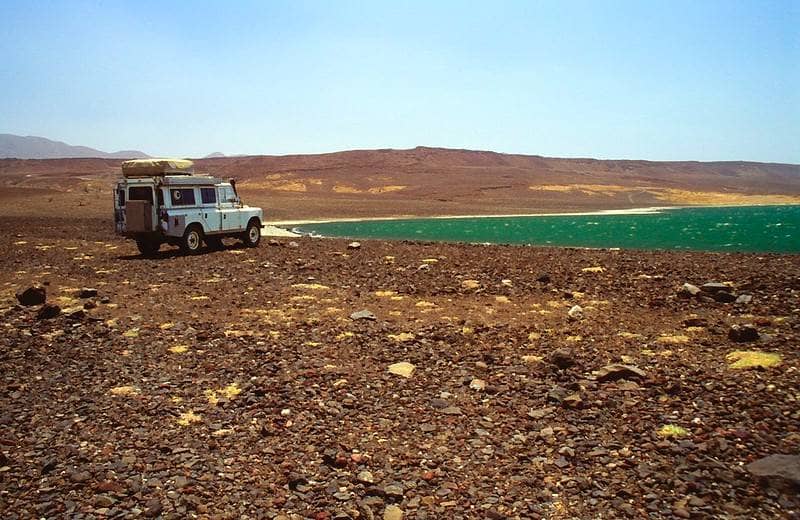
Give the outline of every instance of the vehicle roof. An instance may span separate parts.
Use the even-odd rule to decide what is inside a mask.
[[[135,184],[146,184],[150,185],[155,184],[166,186],[187,186],[200,185],[204,186],[215,185],[230,185],[230,183],[219,178],[206,175],[166,175],[164,176],[154,176],[130,178],[126,178],[120,179],[120,183]]]

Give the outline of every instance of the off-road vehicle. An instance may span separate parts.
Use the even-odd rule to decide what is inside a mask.
[[[114,194],[114,214],[116,233],[135,240],[139,251],[144,255],[152,255],[165,243],[179,246],[186,253],[198,253],[204,241],[211,249],[221,249],[223,237],[235,237],[241,239],[247,247],[257,247],[260,241],[263,213],[260,208],[243,205],[238,194],[234,180],[226,181],[212,176],[194,174],[192,162],[187,160],[161,159],[128,160],[122,164],[122,178],[116,184]]]

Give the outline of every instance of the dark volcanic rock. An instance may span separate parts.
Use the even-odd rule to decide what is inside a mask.
[[[570,349],[560,348],[553,351],[548,358],[548,362],[562,370],[563,370],[575,365],[574,353]]]
[[[27,306],[42,305],[46,300],[46,289],[43,287],[38,285],[34,285],[16,294],[16,298],[22,305]]]
[[[98,294],[98,290],[94,288],[83,287],[79,293],[79,297],[83,299],[96,297]]]
[[[800,455],[786,455],[776,454],[762,458],[747,465],[746,467],[749,472],[754,475],[762,478],[769,482],[774,482],[791,485],[800,488]]]
[[[599,382],[614,381],[621,379],[640,379],[646,377],[646,373],[637,367],[631,365],[619,364],[611,364],[603,367],[597,371],[597,379]]]
[[[723,303],[732,303],[736,301],[737,297],[733,294],[726,291],[721,291],[715,292],[712,296],[715,301]]]
[[[733,325],[728,332],[728,338],[735,342],[749,342],[758,341],[760,338],[760,334],[754,326],[748,324],[746,325]]]
[[[57,305],[47,303],[41,307],[37,313],[37,318],[41,320],[45,320],[55,318],[61,313],[61,308]]]

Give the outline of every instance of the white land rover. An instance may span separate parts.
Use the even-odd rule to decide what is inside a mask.
[[[155,254],[163,243],[178,245],[185,252],[192,254],[199,251],[203,242],[213,249],[221,249],[223,237],[235,237],[241,239],[247,247],[257,247],[260,241],[263,213],[260,208],[243,205],[237,193],[234,181],[226,182],[219,178],[194,174],[192,162],[187,160],[161,159],[129,160],[122,164],[123,178],[116,183],[114,201],[114,210],[116,233],[134,239],[140,252],[144,255]]]

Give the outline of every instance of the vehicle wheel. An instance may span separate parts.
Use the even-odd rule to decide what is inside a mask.
[[[224,245],[222,239],[218,237],[206,237],[205,242],[210,249],[215,250],[219,250],[223,249]]]
[[[136,244],[139,251],[143,256],[151,256],[158,252],[161,246],[160,242],[154,240],[148,239],[137,239]]]
[[[253,248],[258,246],[261,238],[261,233],[260,224],[257,220],[253,219],[248,224],[245,232],[243,235],[242,239],[245,245],[245,246]]]
[[[203,234],[202,229],[195,225],[193,225],[186,230],[183,236],[180,246],[182,251],[189,254],[195,254],[200,251],[203,240]]]

